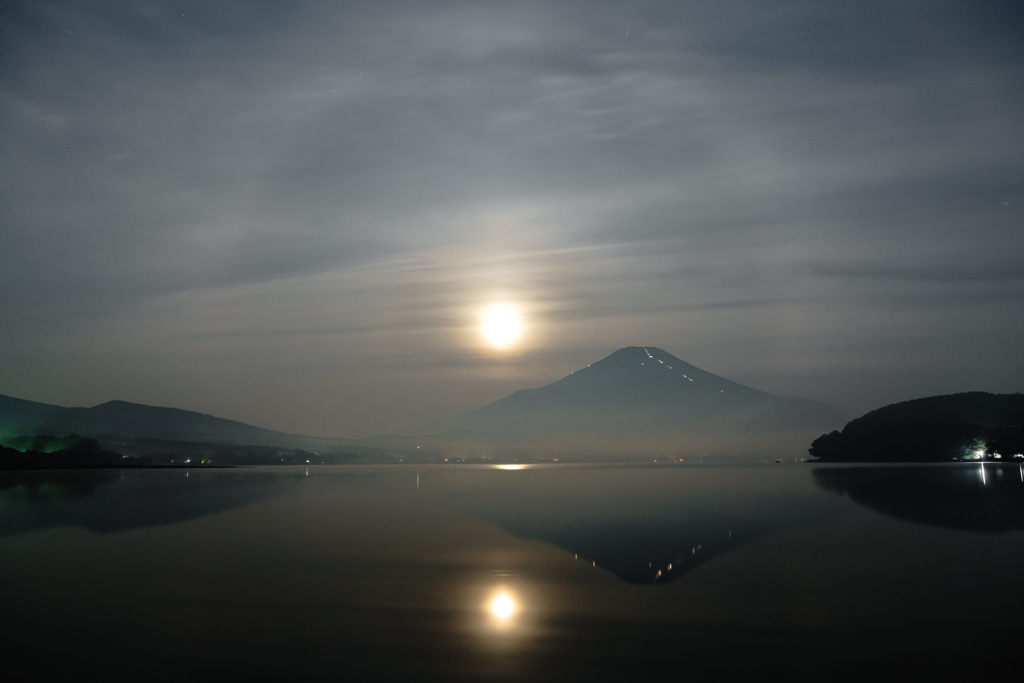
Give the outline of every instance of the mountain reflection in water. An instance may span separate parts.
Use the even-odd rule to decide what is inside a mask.
[[[1008,467],[999,476],[986,465],[981,485],[976,467],[950,468],[954,489],[921,494],[940,467],[887,468],[760,464],[655,466],[555,465],[505,469],[482,466],[362,466],[14,474],[0,475],[0,594],[9,628],[5,647],[23,661],[47,663],[43,677],[58,681],[93,673],[107,680],[214,680],[617,681],[666,676],[714,679],[781,673],[787,680],[916,678],[937,673],[979,674],[973,649],[948,646],[963,634],[1011,633],[1024,606],[1024,597],[1014,587],[1024,567],[1019,519],[1002,535],[911,524],[874,510],[957,501],[952,518],[981,518],[1020,502],[1016,492],[994,509],[986,498],[956,493],[959,487],[1014,491]]]
[[[613,487],[604,485],[605,469],[576,468],[568,478],[564,467],[554,465],[496,466],[492,472],[469,470],[447,473],[442,495],[445,501],[465,514],[498,526],[520,538],[541,540],[570,552],[575,559],[608,571],[624,581],[637,584],[664,585],[718,555],[788,524],[794,519],[775,492],[764,491],[738,505],[731,497],[720,495],[732,482],[742,489],[750,470],[740,467],[689,467],[689,477],[679,478],[669,474],[679,466],[662,467],[672,485],[644,483],[639,487],[626,475]],[[627,472],[629,466],[618,466],[619,472]]]
[[[288,482],[304,475],[299,468],[282,470],[274,477],[261,476],[253,469],[177,469],[141,469],[55,470],[0,472],[0,505],[5,512],[0,524],[0,537],[53,527],[75,526],[99,533],[112,533],[135,528],[157,526],[215,514],[281,494],[288,488]]]

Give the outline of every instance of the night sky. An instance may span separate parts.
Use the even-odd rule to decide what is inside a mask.
[[[1024,392],[1024,6],[1017,2],[617,1],[485,2],[57,1],[0,2],[0,393],[60,405],[92,405],[114,399],[192,409],[284,431],[362,437],[458,416],[524,387],[543,386],[626,345],[656,345],[705,370],[772,393],[819,399],[855,415],[890,402],[956,391]],[[521,317],[496,348],[478,329],[485,305],[505,303]]]

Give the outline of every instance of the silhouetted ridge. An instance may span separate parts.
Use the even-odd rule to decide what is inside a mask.
[[[1013,458],[1024,452],[1024,394],[1001,395],[979,392],[957,394],[922,398],[886,406],[849,422],[842,430],[824,434],[812,442],[809,453],[822,460],[841,461],[932,461],[1002,459]]]
[[[995,427],[1020,425],[1024,419],[1024,394],[1001,395],[982,392],[965,392],[956,394],[920,398],[889,405],[869,412],[849,422],[843,429],[844,434],[862,433],[882,427],[927,423],[968,424]]]
[[[82,415],[96,424],[107,424],[112,429],[111,433],[129,436],[145,436],[151,438],[187,438],[191,440],[207,439],[217,441],[258,443],[269,439],[273,440],[279,433],[228,419],[215,417],[207,414],[175,408],[152,406],[117,400],[113,400],[82,411]]]
[[[138,439],[268,446],[279,446],[287,448],[309,448],[336,445],[343,440],[292,435],[194,411],[113,400],[90,408],[69,408],[33,402],[0,395],[0,436],[48,435],[61,436],[72,434],[91,437],[102,437],[110,441],[121,439]]]
[[[56,419],[67,408],[0,395],[0,436],[34,434],[40,431],[40,428]]]

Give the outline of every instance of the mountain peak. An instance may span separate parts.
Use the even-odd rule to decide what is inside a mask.
[[[626,346],[615,351],[603,360],[614,358],[650,357],[654,355],[671,358],[676,360],[680,360],[670,354],[659,348],[654,346]]]
[[[688,363],[656,346],[627,346],[544,387],[521,390],[463,417],[458,428],[477,432],[540,439],[562,439],[577,443],[616,440],[626,442],[656,438],[672,445],[696,434],[734,437],[741,434],[776,432],[833,424],[842,417],[835,410],[812,401],[780,397],[727,380]]]
[[[734,398],[742,396],[767,395],[762,392],[730,381],[698,368],[655,346],[627,346],[619,349],[608,356],[577,371],[549,386],[590,384],[589,390],[602,390],[615,393],[626,403],[634,407],[641,403],[670,401],[674,403],[698,393],[723,394],[727,392]]]
[[[614,352],[597,363],[611,362],[616,363],[623,362],[627,363],[632,362],[638,362],[643,363],[649,361],[658,360],[671,363],[673,362],[682,363],[683,361],[657,347],[651,346],[629,346],[618,349]]]

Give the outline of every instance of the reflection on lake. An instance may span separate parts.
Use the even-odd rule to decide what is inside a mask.
[[[1024,530],[1024,464],[1005,464],[980,463],[968,465],[958,463],[937,465],[843,466],[817,468],[814,472],[816,482],[825,489],[850,496],[855,501],[891,516],[931,525],[988,531]]]
[[[985,468],[983,485],[966,494],[978,466],[893,468],[792,465],[710,466],[553,466],[509,470],[481,466],[264,468],[227,470],[25,473],[0,475],[0,581],[7,622],[18,627],[8,646],[30,660],[45,661],[49,678],[95,671],[121,680],[223,677],[388,680],[630,680],[645,675],[704,676],[781,671],[789,677],[877,677],[880,668],[901,679],[939,670],[978,673],[970,650],[950,646],[967,634],[1007,632],[1024,604],[1016,581],[1024,566],[1017,467]],[[1003,533],[977,533],[975,523],[931,527],[947,519],[999,519]]]

